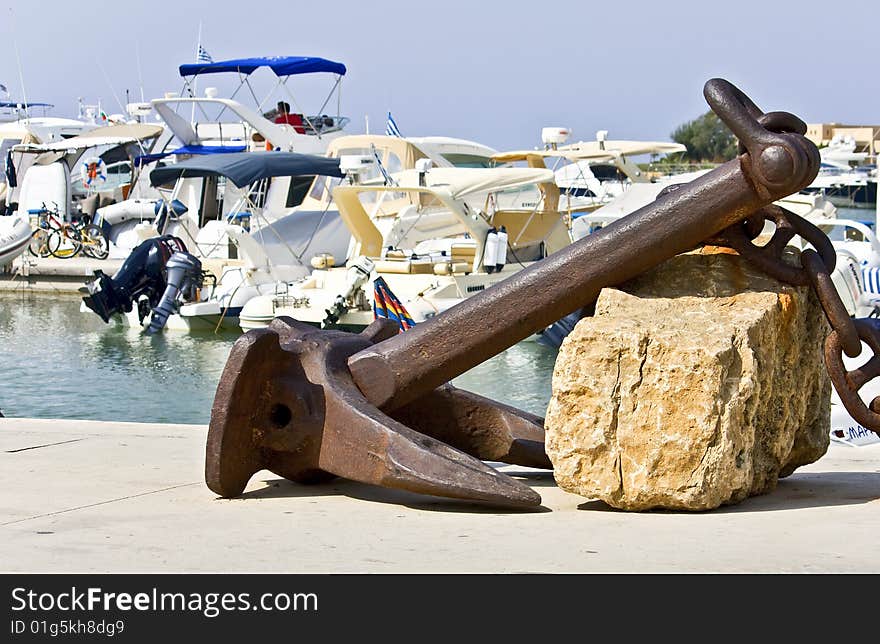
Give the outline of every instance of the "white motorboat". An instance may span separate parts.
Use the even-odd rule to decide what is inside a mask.
[[[820,149],[821,163],[819,173],[813,182],[801,192],[808,194],[818,194],[840,207],[859,208],[875,208],[877,200],[877,170],[876,165],[867,164],[869,154],[865,152],[855,152],[856,142],[852,137],[843,137],[835,136],[827,146]]]
[[[349,119],[339,113],[341,82],[347,70],[344,64],[320,57],[277,56],[247,58],[179,65],[179,72],[184,81],[183,91],[150,101],[152,107],[175,134],[177,144],[184,145],[184,150],[167,151],[177,155],[204,152],[203,147],[229,148],[233,151],[277,150],[310,154],[324,154],[330,141],[342,135]],[[332,78],[329,92],[318,109],[308,113],[300,109],[300,104],[289,85],[291,78],[303,75],[328,75]],[[211,78],[219,74],[233,75],[239,82],[229,98],[219,98],[217,87],[205,87],[203,96],[198,96],[196,88],[198,79]],[[251,77],[260,70],[269,70],[275,77],[272,90],[261,99],[257,99]],[[254,105],[246,105],[233,98],[245,87],[254,98]],[[273,97],[282,97],[275,109],[264,113],[263,106]],[[335,99],[337,114],[329,115],[324,111]]]
[[[173,184],[172,201],[162,202],[159,216],[113,278],[100,274],[86,287],[83,310],[92,309],[107,321],[114,317],[122,323],[134,327],[147,327],[152,333],[163,329],[189,331],[238,328],[238,315],[244,303],[254,296],[273,291],[276,283],[306,277],[312,268],[301,260],[315,244],[320,248],[348,247],[349,234],[335,241],[333,229],[321,228],[316,218],[295,214],[265,226],[272,210],[257,187],[271,180],[281,187],[283,180],[294,181],[299,177],[342,177],[339,160],[320,156],[280,152],[244,152],[230,154],[197,156],[179,163],[152,169],[149,180],[156,186]],[[141,248],[169,248],[171,253],[182,253],[181,266],[189,267],[193,289],[179,289],[157,317],[157,308],[171,281],[163,267],[150,270],[153,260]],[[226,185],[226,206],[213,211],[209,221],[204,199],[190,199],[187,195],[203,196],[207,186],[216,186],[222,179]],[[168,245],[149,246],[153,239],[168,239]]]
[[[426,137],[403,137],[364,134],[360,135],[347,135],[333,140],[328,147],[326,156],[337,159],[348,158],[359,162],[358,166],[348,168],[357,175],[356,181],[363,184],[378,183],[388,184],[390,176],[405,171],[414,171],[419,160],[428,160],[433,168],[489,168],[492,164],[492,156],[498,151],[476,142],[457,138],[436,136]],[[307,212],[321,213],[325,222],[339,220],[339,211],[333,200],[333,190],[342,180],[329,177],[318,177],[309,188],[295,210],[300,213]],[[376,209],[380,209],[388,216],[411,204],[407,197],[389,192],[381,194],[365,194],[364,199],[372,200]],[[482,206],[479,196],[470,195],[465,198],[474,200],[468,205],[478,208]],[[348,252],[334,255],[337,262],[344,263]]]
[[[30,118],[38,118],[31,111],[40,110],[43,117],[47,117],[49,112],[55,105],[43,102],[29,102],[13,100],[9,92],[5,92],[5,100],[0,100],[0,123],[7,123],[24,120]]]
[[[0,267],[9,264],[27,249],[31,239],[32,230],[29,219],[26,215],[16,214],[0,216]]]
[[[264,327],[276,316],[288,315],[300,321],[324,328],[363,329],[382,313],[382,304],[376,298],[377,289],[388,288],[400,307],[400,311],[411,323],[419,323],[496,283],[569,242],[566,227],[558,211],[547,211],[532,207],[520,210],[491,208],[491,196],[529,186],[554,183],[550,169],[516,168],[431,168],[423,161],[417,169],[390,175],[388,184],[340,185],[333,189],[333,199],[353,239],[346,266],[317,268],[304,280],[277,284],[275,292],[248,300],[239,316],[242,330]],[[469,205],[469,200],[482,202],[480,210]],[[395,206],[387,210],[382,205],[386,199]]]
[[[347,69],[342,63],[316,57],[285,56],[250,58],[180,65],[179,72],[184,81],[181,92],[169,92],[162,98],[128,106],[143,116],[154,111],[166,126],[166,131],[149,150],[133,159],[136,172],[125,199],[99,207],[95,215],[106,228],[112,258],[124,258],[147,237],[161,234],[153,228],[163,200],[170,201],[169,190],[158,189],[150,183],[150,170],[161,165],[209,155],[275,150],[312,154],[324,154],[330,142],[344,134],[343,129],[350,119],[338,114],[340,86]],[[328,75],[333,79],[331,89],[315,114],[264,112],[263,105],[273,96],[281,95],[296,105],[300,105],[287,84],[292,78],[303,75]],[[270,189],[268,180],[261,188],[266,199],[274,199],[271,211],[280,215],[282,209],[290,210],[299,205],[312,183],[312,177],[299,177],[292,183],[283,177]],[[234,203],[239,195],[226,195],[227,189],[221,177],[219,186],[205,181],[204,211],[211,211],[227,197],[228,203]],[[234,76],[238,84],[229,98],[219,98],[217,87],[205,87],[202,96],[197,95],[198,79],[221,79]],[[260,100],[255,95],[252,75],[258,74],[260,70],[268,70],[274,77],[273,90]],[[251,105],[237,101],[234,97],[245,89],[255,98]],[[335,99],[337,114],[332,116],[322,112]],[[188,205],[190,213],[203,208]]]
[[[0,177],[0,213],[13,212],[17,207],[14,188],[23,181],[28,166],[21,153],[14,153],[14,147],[23,144],[48,144],[78,135],[98,127],[95,123],[81,120],[43,116],[37,117],[27,116],[25,111],[22,109],[14,112],[23,118],[0,123],[0,160],[4,165],[4,173]]]
[[[555,173],[555,181],[560,191],[560,209],[569,213],[572,219],[583,213],[593,211],[617,199],[633,184],[652,182],[651,178],[631,158],[646,155],[657,156],[685,151],[685,146],[671,142],[623,140],[608,140],[606,130],[598,131],[596,141],[582,141],[566,144],[571,131],[567,128],[547,127],[542,130],[543,149],[505,152],[498,155],[493,159],[498,163],[508,163],[526,161],[530,167],[546,167],[550,162]]]
[[[101,200],[115,201],[124,199],[125,188],[130,182],[129,174],[134,157],[149,149],[163,130],[162,125],[135,123],[126,123],[95,128],[75,136],[48,143],[19,143],[11,148],[18,159],[17,167],[22,171],[26,168],[26,173],[9,193],[8,200],[17,205],[17,210],[24,214],[35,213],[45,208],[56,209],[67,220],[85,215],[91,218]]]

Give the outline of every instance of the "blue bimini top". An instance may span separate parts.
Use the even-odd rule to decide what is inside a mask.
[[[235,59],[206,63],[195,63],[180,65],[179,69],[180,75],[184,77],[205,74],[227,72],[236,72],[248,75],[262,67],[269,67],[278,77],[284,77],[292,75],[325,72],[334,73],[341,76],[346,74],[346,68],[344,64],[317,57],[287,56],[262,57]]]

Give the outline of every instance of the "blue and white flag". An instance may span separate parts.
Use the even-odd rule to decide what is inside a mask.
[[[212,58],[208,52],[199,44],[198,49],[197,58],[196,62],[205,63],[212,63],[214,62]]]
[[[387,115],[386,130],[386,135],[391,136],[402,137],[397,125],[392,116],[390,110]]]

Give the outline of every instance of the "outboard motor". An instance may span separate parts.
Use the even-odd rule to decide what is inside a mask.
[[[166,263],[166,287],[159,303],[153,310],[150,323],[147,329],[147,333],[152,334],[161,331],[174,309],[178,296],[182,293],[185,300],[195,300],[197,290],[201,287],[202,279],[202,271],[201,262],[194,256],[186,252],[175,252]]]
[[[182,240],[169,234],[144,241],[133,249],[120,268],[112,278],[99,270],[95,270],[95,279],[79,290],[84,294],[83,301],[87,307],[100,316],[106,324],[114,314],[131,311],[133,304],[138,301],[138,315],[142,323],[146,316],[161,303],[168,286],[167,267],[172,256],[179,253],[192,258],[201,270],[200,262],[189,254]],[[182,283],[177,282],[179,291]]]

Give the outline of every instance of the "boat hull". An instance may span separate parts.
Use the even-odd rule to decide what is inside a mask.
[[[0,267],[8,264],[26,251],[30,242],[32,229],[27,218],[20,215],[0,216]]]

